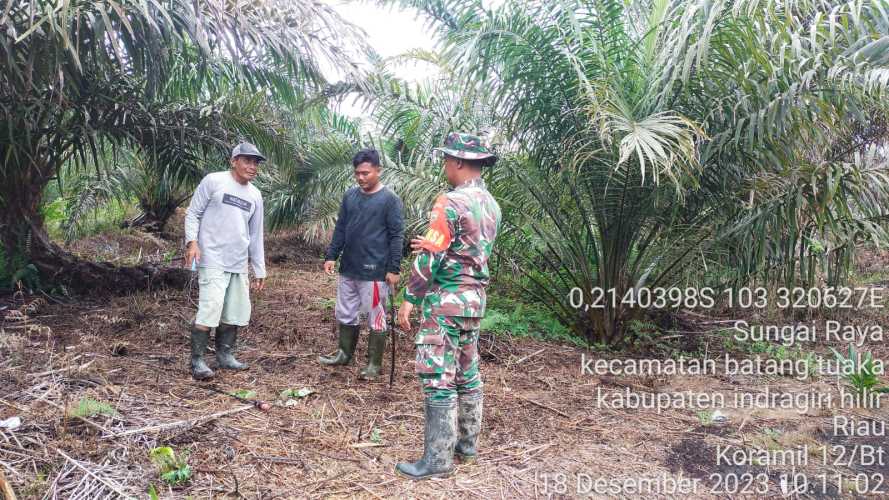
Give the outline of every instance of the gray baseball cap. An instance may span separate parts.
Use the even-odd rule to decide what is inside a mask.
[[[240,155],[257,157],[262,161],[267,161],[267,158],[261,154],[257,148],[253,144],[246,142],[242,142],[232,149],[231,160]]]

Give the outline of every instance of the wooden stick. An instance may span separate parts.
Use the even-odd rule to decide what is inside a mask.
[[[543,348],[533,353],[523,357],[516,361],[512,366],[517,365],[524,361],[541,353],[545,351],[547,349]]]
[[[84,467],[78,462],[64,453],[60,449],[56,448],[57,452],[77,467],[81,469],[95,479],[104,484],[113,490],[119,495],[125,498],[136,500],[133,496],[129,495],[122,491],[119,485],[109,479],[103,479]]]
[[[311,448],[303,448],[316,454],[333,460],[342,461],[348,461],[357,463],[361,463],[363,461],[360,459],[350,458],[346,457],[342,457],[329,455]]]
[[[21,412],[26,412],[27,410],[11,402],[7,401],[2,398],[0,398],[0,403],[15,409]]]
[[[71,370],[81,370],[86,368],[90,366],[95,360],[91,360],[81,365],[74,365],[59,369],[54,370],[50,370],[38,373],[31,373],[26,376],[33,378],[37,378],[43,376],[50,375],[58,373],[62,373]]]
[[[745,417],[742,421],[738,429],[737,433],[739,433],[739,435],[741,431],[744,427],[749,418],[749,414],[745,416]]]
[[[246,405],[219,412],[213,414],[190,419],[181,420],[164,424],[159,424],[131,430],[107,436],[110,439],[137,434],[156,431],[167,430],[182,426],[192,426],[222,417],[245,411],[255,407],[252,405]]]
[[[533,400],[529,399],[517,395],[513,395],[518,399],[528,402],[537,406],[551,411],[557,414],[566,418],[571,419],[571,417],[563,412],[559,410]]]
[[[21,473],[20,473],[9,464],[1,460],[0,461],[0,466],[2,466],[9,470],[9,471],[17,476],[22,477],[26,477]]]
[[[639,385],[624,381],[612,376],[606,375],[601,375],[600,380],[603,384],[612,385],[629,388],[640,392],[644,392],[651,393],[656,391],[652,387],[648,387]]]
[[[351,448],[360,448],[379,447],[386,446],[385,444],[379,443],[368,442],[364,442],[362,443],[358,443],[350,445]]]
[[[547,443],[545,444],[528,450],[524,453],[525,457],[521,462],[523,465],[529,461],[533,458],[537,456],[547,449],[553,445],[553,443]]]
[[[297,465],[305,467],[305,463],[301,459],[297,459],[284,457],[258,455],[254,457],[258,460],[265,461],[275,463]]]
[[[359,483],[359,486],[355,486],[348,488],[344,490],[340,490],[328,493],[327,496],[336,496],[344,493],[348,493],[363,488]],[[369,486],[373,486],[375,487],[380,486],[384,486],[401,480],[397,478],[395,479],[389,480]],[[337,476],[338,479],[342,476]]]
[[[6,480],[2,469],[0,469],[0,496],[5,500],[16,500],[16,496],[10,484]]]
[[[348,432],[348,430],[341,420],[339,411],[334,404],[329,396],[328,395],[328,400],[331,406],[335,413],[337,422],[340,426],[345,432]]]
[[[367,492],[374,496],[376,498],[380,500],[384,500],[384,498],[370,490],[367,486],[363,485],[361,482],[357,482],[358,485]]]
[[[399,417],[408,417],[413,418],[422,419],[426,418],[422,415],[405,413],[397,413],[384,417],[384,420],[388,420],[395,419]]]

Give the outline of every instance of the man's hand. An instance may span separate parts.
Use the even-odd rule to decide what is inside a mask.
[[[413,304],[407,301],[404,301],[399,309],[398,314],[398,323],[402,330],[406,332],[410,331],[411,326],[409,318],[414,306]]]
[[[191,268],[194,261],[200,261],[201,256],[201,252],[198,246],[197,241],[191,241],[187,243],[185,258],[185,267]]]
[[[333,275],[335,271],[335,261],[329,260],[324,262],[323,267],[325,273],[329,275]]]
[[[400,280],[400,275],[397,273],[387,273],[385,279],[388,286],[394,295]]]
[[[264,283],[265,279],[263,278],[257,278],[252,280],[251,285],[251,289],[260,292],[265,289],[264,288]]]
[[[422,245],[426,240],[422,237],[417,237],[412,239],[410,245],[412,250],[412,254],[416,254],[423,250]]]

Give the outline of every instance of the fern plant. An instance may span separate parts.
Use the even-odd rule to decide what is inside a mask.
[[[78,401],[77,405],[68,412],[69,415],[73,417],[91,417],[99,415],[109,416],[113,416],[117,414],[116,409],[108,403],[102,402],[88,397],[84,397]]]
[[[878,392],[889,393],[889,386],[877,387],[880,382],[872,353],[868,352],[862,353],[857,352],[851,343],[848,348],[848,352],[846,356],[831,347],[840,369],[843,374],[842,378],[861,393]]]

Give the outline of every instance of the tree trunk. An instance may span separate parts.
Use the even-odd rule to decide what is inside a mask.
[[[6,186],[0,197],[0,234],[6,257],[4,265],[8,266],[15,255],[24,256],[23,260],[37,267],[42,285],[53,284],[63,285],[73,292],[101,295],[133,291],[158,286],[185,287],[190,276],[186,269],[162,267],[148,264],[130,267],[119,267],[106,263],[96,263],[77,258],[51,241],[45,230],[39,208],[44,185]],[[15,273],[18,269],[9,269],[9,274]]]
[[[183,201],[175,201],[163,206],[147,206],[144,202],[140,204],[142,209],[142,213],[133,219],[123,223],[123,227],[135,227],[147,233],[162,234],[169,220]]]
[[[182,288],[187,284],[189,277],[188,271],[181,268],[161,267],[150,264],[145,264],[138,266],[120,267],[105,263],[97,263],[80,259],[65,251],[50,241],[44,230],[32,232],[32,246],[31,261],[40,272],[42,277],[52,283],[61,284],[79,293],[102,294],[129,292],[154,287],[172,286]]]

